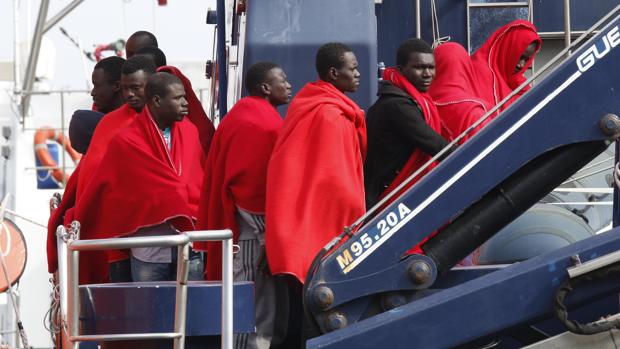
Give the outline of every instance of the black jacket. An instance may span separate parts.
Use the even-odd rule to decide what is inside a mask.
[[[364,172],[366,203],[368,209],[378,202],[378,198],[395,178],[415,150],[419,148],[424,152],[432,156],[436,154],[449,143],[426,123],[420,108],[410,95],[401,89],[384,81],[379,88],[378,94],[379,98],[370,108],[367,114],[367,127],[368,149]]]

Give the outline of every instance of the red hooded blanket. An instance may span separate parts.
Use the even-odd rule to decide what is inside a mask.
[[[269,266],[273,274],[290,274],[303,282],[312,260],[324,245],[365,212],[363,165],[366,152],[366,132],[363,111],[351,100],[329,83],[318,81],[306,84],[292,101],[276,144],[269,164],[267,180],[266,229],[266,247]]]
[[[535,27],[531,22],[523,20],[516,20],[496,30],[489,38],[472,56],[472,61],[483,90],[481,97],[494,106],[502,100],[526,80],[523,74],[532,64],[533,58],[529,60],[519,72],[514,71],[521,57],[528,46],[533,42],[537,43],[536,52],[540,49],[542,42]],[[500,111],[505,109],[527,90],[527,87],[501,107]]]
[[[223,229],[228,228],[233,230],[235,243],[239,235],[238,227],[235,219],[236,205],[255,214],[264,214],[266,186],[267,166],[279,131],[283,122],[276,109],[266,99],[251,96],[239,100],[219,125],[212,143],[205,167],[210,169],[205,175],[199,211],[198,229]],[[198,243],[193,246],[198,249],[203,249],[208,246],[207,278],[211,280],[221,280],[221,245],[218,241],[207,244]]]
[[[481,98],[483,90],[472,65],[470,57],[464,47],[457,43],[450,42],[441,45],[435,49],[436,77],[429,90],[429,95],[433,98],[442,122],[442,135],[451,142],[479,119],[490,109],[490,105]],[[461,144],[490,121],[490,117],[460,141]]]

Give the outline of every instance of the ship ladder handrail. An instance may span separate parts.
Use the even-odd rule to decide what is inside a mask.
[[[222,241],[223,258],[222,265],[222,291],[221,348],[232,349],[233,338],[233,284],[232,280],[233,246],[233,235],[231,230],[215,230],[189,231],[176,235],[116,238],[85,240],[79,240],[80,226],[79,221],[73,221],[68,229],[61,225],[57,229],[57,241],[59,261],[58,269],[59,273],[61,328],[64,332],[68,340],[69,347],[77,349],[81,341],[94,341],[142,340],[151,339],[174,339],[174,349],[183,349],[185,344],[189,259],[189,247],[191,242],[200,241]],[[158,333],[136,333],[93,335],[79,335],[79,319],[80,309],[78,280],[79,276],[79,252],[101,250],[133,248],[138,247],[178,247],[176,291],[175,301],[174,332]]]

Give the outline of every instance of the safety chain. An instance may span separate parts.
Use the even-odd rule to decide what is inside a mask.
[[[57,228],[57,232],[56,233],[58,237],[66,243],[70,241],[76,240],[79,238],[80,228],[81,227],[79,221],[73,221],[66,230],[65,227],[61,225]]]

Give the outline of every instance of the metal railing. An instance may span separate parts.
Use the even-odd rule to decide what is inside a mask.
[[[61,224],[57,230],[57,239],[59,262],[58,266],[60,291],[61,327],[69,342],[70,347],[77,349],[80,341],[109,341],[132,340],[161,339],[173,339],[175,349],[183,349],[185,345],[185,337],[189,259],[189,243],[196,241],[222,241],[223,256],[222,271],[222,297],[221,348],[232,349],[233,323],[233,297],[232,268],[233,253],[232,232],[228,230],[200,231],[185,232],[178,235],[118,238],[90,240],[79,240],[80,228],[79,222],[74,221],[68,230]],[[112,249],[121,249],[141,247],[174,247],[178,247],[177,272],[174,323],[174,332],[156,333],[136,333],[92,335],[79,335],[79,319],[80,309],[78,280],[79,276],[79,252]]]

